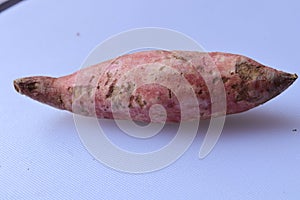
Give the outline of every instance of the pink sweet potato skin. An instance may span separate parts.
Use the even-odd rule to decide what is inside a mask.
[[[186,51],[167,51],[157,50],[129,54],[82,69],[70,75],[58,78],[44,77],[31,77],[15,80],[14,84],[17,91],[43,103],[62,109],[88,116],[94,116],[101,118],[133,119],[137,121],[150,122],[149,111],[154,104],[161,104],[166,110],[167,115],[166,122],[177,122],[181,120],[192,120],[198,117],[192,112],[193,106],[198,106],[200,119],[205,119],[219,115],[211,111],[211,103],[210,92],[217,91],[212,88],[208,89],[207,83],[211,83],[210,87],[220,87],[220,81],[224,84],[226,104],[225,109],[226,114],[240,113],[260,105],[278,95],[292,84],[297,78],[297,74],[290,74],[267,67],[247,57],[234,54],[215,52],[210,53]],[[192,96],[186,95],[183,78],[192,89],[199,104],[184,107],[187,114],[184,119],[181,118],[181,109],[179,99],[188,105]],[[152,121],[161,122],[160,112],[155,112]],[[176,92],[164,86],[170,84],[177,88]],[[126,114],[128,110],[130,116]]]

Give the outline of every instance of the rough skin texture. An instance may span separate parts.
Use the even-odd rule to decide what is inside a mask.
[[[233,54],[216,52],[209,53],[186,51],[168,51],[156,50],[129,54],[82,69],[70,75],[58,78],[45,77],[41,76],[22,78],[14,81],[14,86],[18,92],[50,106],[88,116],[94,116],[101,118],[131,119],[146,122],[150,122],[149,111],[154,104],[161,104],[167,111],[166,121],[171,122],[180,122],[181,118],[181,105],[178,101],[183,102],[186,114],[191,112],[182,120],[192,120],[197,118],[193,113],[194,106],[199,106],[199,115],[202,120],[221,114],[211,112],[211,103],[210,92],[218,91],[213,87],[220,87],[220,81],[224,84],[226,103],[226,114],[240,113],[260,105],[278,95],[290,86],[297,78],[297,74],[290,74],[267,67],[247,57]],[[152,121],[159,122],[165,121],[163,113],[158,109],[152,109]],[[187,95],[184,79],[192,89],[198,101],[198,105],[192,105],[191,96]],[[169,84],[173,86],[177,91],[164,86]],[[209,84],[211,89],[207,89]]]

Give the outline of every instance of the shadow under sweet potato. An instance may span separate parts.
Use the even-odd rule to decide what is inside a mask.
[[[286,116],[283,116],[279,113],[274,115],[274,112],[270,112],[261,110],[254,110],[243,113],[229,116],[227,116],[225,124],[223,130],[224,137],[230,136],[234,137],[238,136],[239,137],[243,137],[246,133],[247,135],[252,134],[258,134],[262,132],[266,133],[270,133],[270,135],[274,136],[278,130],[286,130],[287,132],[293,129],[296,123],[295,121],[296,119],[287,118]]]

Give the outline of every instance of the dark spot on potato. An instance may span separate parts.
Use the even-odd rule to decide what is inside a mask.
[[[181,60],[185,62],[187,62],[187,59],[182,56],[177,55],[173,55],[173,57],[179,60]]]
[[[73,89],[72,87],[69,87],[67,88],[68,92],[72,93]]]
[[[107,77],[107,80],[104,85],[106,86],[110,80],[112,76],[112,74],[108,72],[106,73]]]
[[[159,69],[159,71],[163,71],[166,66],[161,66]]]
[[[58,96],[57,102],[59,106],[59,108],[64,109],[65,107],[64,103],[62,99],[62,98],[61,94],[60,96]]]
[[[135,98],[135,102],[142,108],[147,104],[146,101],[143,100],[141,95],[137,95]]]
[[[220,79],[217,77],[216,76],[213,80],[213,84],[216,84]]]
[[[235,67],[235,71],[243,81],[255,80],[259,76],[264,73],[261,70],[261,66],[257,66],[250,64],[246,62],[240,62],[242,63],[237,63]]]
[[[95,77],[96,76],[92,75],[89,81],[89,83],[91,83]]]
[[[106,93],[106,98],[110,98],[112,96],[117,79],[116,81],[116,78],[113,82],[113,84],[112,82],[110,86],[109,87],[107,95]]]
[[[241,101],[245,101],[253,103],[253,102],[257,102],[258,100],[262,98],[262,96],[252,91],[255,89],[257,90],[257,87],[259,87],[257,80],[262,79],[262,77],[261,76],[265,73],[261,70],[263,66],[258,66],[244,62],[243,62],[241,63],[236,64],[236,72],[239,76],[241,80],[242,81],[238,84],[230,86],[237,92],[236,99],[237,102]],[[256,83],[255,84],[255,85],[252,84]]]
[[[231,78],[226,77],[222,77],[222,80],[224,84]]]
[[[33,83],[28,83],[27,82],[26,87],[29,92],[33,92],[32,91],[37,89],[38,85],[38,83],[36,82],[31,82]]]
[[[254,103],[259,101],[262,97],[263,96],[258,94],[263,94],[263,91],[261,91],[257,93],[250,93],[249,95],[249,91],[253,88],[245,83],[241,83],[241,88],[236,92],[238,93],[236,97],[236,100],[237,102],[242,101],[246,101],[251,103],[255,102]]]
[[[171,100],[172,97],[172,93],[170,89],[168,89],[168,95]]]
[[[235,90],[240,86],[238,84],[234,84],[230,87]]]
[[[132,102],[133,104],[134,96],[132,94],[129,99],[129,101],[128,108],[132,108],[133,107]]]
[[[243,101],[247,101],[249,100],[249,96],[247,90],[249,90],[245,87],[242,87],[238,92],[237,97],[236,95],[236,100],[237,102],[241,101],[245,100]]]

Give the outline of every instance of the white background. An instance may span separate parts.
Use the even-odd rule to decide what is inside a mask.
[[[265,1],[261,0],[243,1],[218,1],[214,0],[196,1],[102,1],[84,0],[72,1],[28,0],[0,13],[0,124],[0,199],[299,199],[300,171],[300,81],[298,80],[286,91],[276,98],[260,107],[244,113],[228,117],[220,139],[213,151],[203,160],[198,160],[198,154],[208,122],[202,122],[198,135],[191,147],[179,160],[165,169],[152,173],[136,175],[119,172],[105,166],[93,158],[81,143],[74,124],[72,114],[48,107],[16,93],[12,83],[14,79],[25,76],[36,75],[63,76],[77,70],[90,51],[99,43],[111,36],[125,30],[148,26],[155,26],[174,29],[192,37],[208,51],[222,51],[241,54],[251,57],[260,62],[281,70],[300,74],[299,66],[300,4],[295,1]],[[165,135],[150,142],[129,138],[116,131],[109,129],[111,121],[104,121],[111,139],[120,146],[135,151],[157,150],[171,139],[176,127],[169,126]]]

